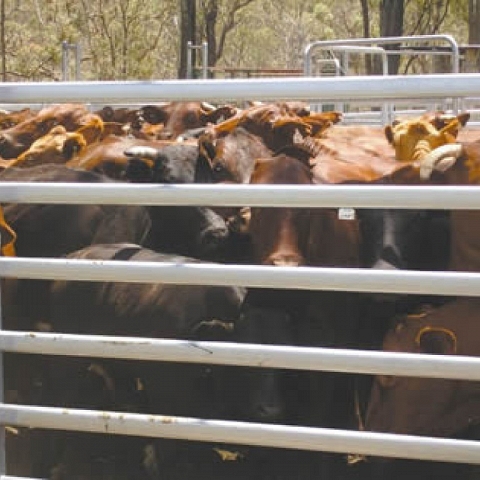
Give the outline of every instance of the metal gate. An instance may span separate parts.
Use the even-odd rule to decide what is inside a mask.
[[[377,433],[161,416],[4,404],[0,406],[1,424],[46,428],[207,441],[441,461],[480,464],[480,442]],[[1,331],[0,350],[11,352],[190,362],[276,368],[442,378],[480,381],[480,358],[280,346],[271,346],[167,340]],[[0,85],[0,103],[87,102],[121,104],[175,100],[258,100],[311,99],[343,101],[353,98],[383,100],[426,97],[439,99],[453,94],[458,97],[472,96],[480,90],[480,75],[455,74],[411,77],[366,77],[332,79],[326,78],[300,78],[216,81],[212,80],[134,82],[73,82]],[[301,267],[285,268],[258,266],[184,264],[180,270],[174,263],[127,262],[105,261],[99,263],[87,260],[4,258],[0,259],[0,276],[17,278],[152,282],[285,288],[295,285],[297,289],[480,296],[480,274],[455,272],[371,271],[362,269]],[[0,202],[154,205],[256,206],[463,209],[479,209],[478,187],[334,186],[317,186],[306,188],[298,186],[202,185],[33,184],[8,182],[0,190]]]

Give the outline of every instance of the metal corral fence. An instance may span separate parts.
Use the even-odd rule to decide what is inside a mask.
[[[449,462],[480,464],[480,442],[448,439],[328,429],[138,414],[1,404],[0,423],[11,425],[182,439],[385,456]],[[480,358],[280,346],[270,346],[189,341],[1,331],[0,350],[11,352],[189,362],[277,368],[442,378],[480,381]],[[297,289],[480,296],[480,274],[467,272],[371,271],[364,269],[299,267],[284,267],[184,264],[165,263],[16,258],[1,257],[0,276],[17,278],[152,282],[184,284],[233,285]],[[303,78],[217,81],[212,80],[130,82],[73,82],[0,85],[0,103],[90,102],[109,103],[135,103],[171,100],[221,100],[238,99],[259,100],[312,99],[340,101],[356,98],[383,100],[409,98],[469,97],[480,91],[480,74],[455,74],[412,77]],[[314,186],[308,188],[297,186],[199,185],[35,184],[9,182],[1,184],[0,202],[39,203],[240,206],[261,206],[462,209],[479,209],[478,187],[394,186]],[[4,456],[5,439],[3,435],[0,447]]]

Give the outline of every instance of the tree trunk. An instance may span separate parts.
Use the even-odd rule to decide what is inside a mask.
[[[187,78],[187,45],[189,41],[194,45],[196,45],[196,0],[180,0],[181,23],[180,30],[180,50],[179,54],[180,60],[178,75],[179,78]],[[196,51],[194,48],[191,53],[192,67],[196,66]]]
[[[207,7],[205,11],[205,31],[206,41],[208,45],[208,67],[215,67],[217,60],[217,41],[215,32],[215,28],[217,23],[218,11],[218,5],[216,0],[210,0]]]
[[[370,21],[368,0],[360,0],[361,5],[362,15],[363,34],[364,38],[370,38],[371,34],[370,33]],[[373,59],[371,55],[365,55],[365,70],[367,75],[372,73],[374,69],[373,63]]]
[[[1,63],[2,81],[5,82],[6,80],[6,55],[5,32],[5,0],[0,0],[0,47]]]
[[[382,37],[403,36],[404,7],[404,0],[382,0],[380,6],[380,34]],[[389,74],[398,74],[400,56],[396,55],[390,55],[388,58],[388,66]],[[398,45],[392,44],[394,45],[385,45],[385,50],[398,48]],[[377,73],[381,73],[381,68],[376,68]],[[380,61],[376,62],[376,66],[380,66]]]
[[[468,44],[480,44],[480,0],[469,0],[468,34]],[[480,52],[477,48],[466,49],[465,55],[464,70],[466,72],[473,72],[478,73],[480,70]]]

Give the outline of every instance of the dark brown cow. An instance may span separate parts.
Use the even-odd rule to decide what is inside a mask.
[[[211,181],[218,182],[231,181],[239,183],[248,183],[255,159],[271,155],[297,143],[306,136],[312,135],[316,136],[340,120],[340,114],[333,112],[306,115],[302,110],[302,116],[297,115],[295,110],[288,109],[282,104],[261,104],[249,108],[238,113],[231,118],[217,125],[208,127],[205,132],[199,139],[199,147],[203,157],[207,161],[204,170],[210,170]]]
[[[130,135],[136,138],[156,140],[162,138],[160,133],[164,128],[164,123],[154,125],[148,122],[143,118],[141,108],[130,108],[124,107],[114,108],[110,106],[106,106],[101,109],[94,112],[96,114],[100,116],[106,124],[114,125],[118,125],[117,131],[115,133],[111,127],[109,132],[121,136]]]
[[[7,204],[3,207],[6,221],[16,233],[17,237],[15,244],[17,255],[24,257],[59,257],[69,252],[93,243],[113,241],[126,241],[141,243],[146,241],[151,230],[152,223],[149,213],[143,206],[91,205],[75,205]],[[111,182],[108,178],[91,172],[69,169],[62,165],[46,165],[20,169],[14,168],[8,169],[0,174],[0,182],[24,181],[29,182],[79,182],[100,183]],[[30,293],[30,281],[24,281],[19,299],[8,303],[5,313],[5,325],[9,328],[20,328],[19,324],[11,324],[19,319],[25,320],[24,329],[32,328],[29,317],[41,321],[45,318],[43,308],[45,297],[36,286]]]
[[[32,118],[25,120],[10,128],[1,131],[0,138],[0,155],[2,158],[9,159],[16,157],[28,149],[33,142],[48,133],[51,129],[57,125],[63,125],[67,131],[72,132],[87,124],[94,122],[98,125],[98,130],[102,132],[103,126],[103,122],[100,117],[89,112],[85,105],[79,104],[60,104],[46,107],[41,110]]]
[[[360,234],[358,220],[341,220],[336,209],[296,208],[252,208],[249,229],[251,237],[254,263],[279,267],[279,276],[283,267],[310,266],[336,266],[357,267],[360,261]],[[357,294],[286,289],[266,289],[250,288],[247,294],[243,308],[245,320],[254,320],[261,332],[262,343],[285,344],[307,346],[351,347],[355,345],[359,307]],[[353,385],[351,377],[318,372],[286,372],[265,370],[264,375],[269,375],[270,388],[265,390],[265,380],[238,393],[246,404],[264,406],[251,413],[260,420],[300,425],[344,428],[353,424]],[[251,178],[251,184],[303,185],[307,188],[312,185],[311,171],[307,163],[285,154],[257,160]],[[328,476],[337,474],[337,456],[323,455],[281,454],[268,452],[268,461],[289,470],[285,463],[298,462],[305,470],[305,478],[313,478],[308,470],[328,472]],[[277,399],[271,408],[265,409],[267,393],[270,399]],[[283,399],[283,408],[279,408],[278,398]],[[262,311],[261,322],[256,316]]]
[[[179,135],[188,130],[204,127],[209,124],[214,124],[223,119],[229,118],[237,112],[234,107],[227,105],[219,107],[215,107],[204,102],[173,102],[163,105],[148,105],[141,108],[140,111],[141,118],[152,125],[163,124],[164,128],[159,133],[159,137],[165,139],[176,139]]]
[[[160,149],[167,145],[173,144],[169,141],[163,141],[123,137],[116,135],[111,135],[98,142],[93,143],[86,148],[72,159],[66,163],[68,167],[82,169],[104,174],[115,179],[123,179],[125,171],[129,158],[124,152],[129,149],[135,146],[148,146],[152,148]]]
[[[395,123],[383,129],[376,127],[334,125],[340,120],[338,112],[297,116],[275,104],[262,105],[245,110],[221,124],[207,128],[205,132],[199,139],[199,147],[203,157],[207,160],[204,170],[210,172],[211,181],[232,181],[242,183],[248,182],[255,158],[267,156],[295,146],[304,150],[310,157],[315,183],[369,182],[389,180],[394,183],[418,183],[418,171],[412,172],[411,162],[416,161],[434,147],[453,141],[461,128],[467,122],[469,115],[447,116],[433,114]],[[315,133],[320,123],[322,134]],[[436,130],[437,124],[442,130]]]
[[[480,382],[404,377],[377,376],[374,382],[365,425],[368,430],[396,433],[435,436],[452,436],[463,432],[476,423],[480,424]],[[480,348],[476,334],[480,315],[480,300],[476,298],[461,298],[436,309],[426,308],[419,313],[397,319],[385,338],[383,347],[385,351],[454,355],[480,356]]]
[[[365,429],[379,432],[472,439],[480,440],[480,382],[425,378],[384,376],[375,376],[365,422]],[[478,330],[480,303],[479,298],[460,298],[438,308],[425,307],[415,314],[395,319],[394,323],[386,335],[383,346],[384,351],[447,355],[479,356]],[[384,464],[372,464],[373,473],[378,471],[378,477],[371,475],[372,478],[416,478],[443,478],[447,479],[466,478],[477,478],[474,473],[478,474],[478,467],[463,465],[406,461],[395,461]]]
[[[245,291],[238,287],[179,285],[157,283],[153,285],[118,282],[86,282],[60,281],[52,283],[50,311],[48,318],[49,328],[56,332],[116,335],[195,340],[232,340],[233,329]],[[169,362],[130,362],[114,360],[44,357],[43,364],[42,386],[37,404],[206,418],[227,418],[231,393],[217,385],[222,377],[223,367]],[[117,468],[133,468],[138,474],[144,469],[144,475],[127,478],[148,478],[144,468],[161,471],[170,478],[166,472],[173,472],[187,462],[193,466],[197,457],[209,459],[213,467],[221,461],[211,444],[190,444],[180,441],[110,438],[73,434],[39,432],[34,438],[41,469],[34,472],[34,476],[51,478],[50,469],[58,463],[61,470],[56,478],[67,479],[76,474],[72,469],[83,463],[93,468],[100,468],[103,456]],[[179,256],[160,254],[133,244],[93,245],[67,256],[72,259],[189,263],[199,261]],[[53,452],[48,449],[53,441]]]
[[[105,122],[111,122],[124,124],[134,124],[139,121],[141,117],[138,108],[134,108],[120,107],[116,108],[109,106],[105,106],[101,109],[97,110],[93,112],[101,118]]]

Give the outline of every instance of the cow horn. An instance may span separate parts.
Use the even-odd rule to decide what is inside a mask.
[[[421,179],[425,180],[429,179],[434,170],[443,172],[452,167],[463,152],[463,146],[460,144],[446,144],[435,149],[423,158],[420,162],[420,175]]]
[[[218,108],[213,105],[207,102],[201,102],[201,107],[203,110],[211,112],[216,110]]]
[[[147,146],[134,146],[125,150],[124,153],[127,157],[141,157],[150,159],[155,160],[158,155],[158,150],[155,148]]]

